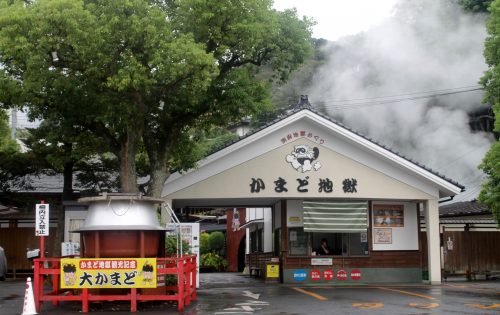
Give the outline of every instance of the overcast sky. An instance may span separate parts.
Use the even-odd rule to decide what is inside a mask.
[[[379,24],[385,18],[390,16],[392,8],[397,1],[395,0],[295,0],[274,0],[274,7],[279,10],[296,7],[300,16],[306,16],[311,17],[318,23],[314,28],[313,38],[324,38],[333,41],[343,36],[355,34],[369,29],[371,26]]]

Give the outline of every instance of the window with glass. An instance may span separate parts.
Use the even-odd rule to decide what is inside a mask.
[[[364,256],[368,255],[368,203],[365,201],[327,201],[316,200],[316,201],[303,201],[303,228],[291,228],[289,234],[289,243],[290,255],[317,255],[340,256]]]
[[[330,256],[366,256],[369,254],[367,237],[367,232],[353,233],[324,233],[304,232],[302,228],[289,229],[289,254],[293,256],[325,255]],[[322,243],[326,243],[325,245],[328,250],[326,253],[322,247]]]

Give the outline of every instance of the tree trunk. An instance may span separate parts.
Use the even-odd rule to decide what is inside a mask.
[[[120,165],[120,178],[121,192],[126,193],[139,193],[139,189],[137,183],[137,178],[135,158],[137,151],[137,147],[139,140],[138,136],[140,133],[137,129],[136,131],[128,130],[126,138],[122,141],[119,155]]]
[[[170,174],[167,169],[166,162],[163,158],[162,160],[158,161],[150,162],[150,174],[151,178],[150,180],[148,192],[148,196],[154,197],[156,198],[160,198],[165,182],[168,178]]]
[[[58,216],[55,243],[53,247],[53,256],[61,256],[61,244],[64,240],[65,224],[65,202],[72,200],[73,194],[73,187],[72,189],[73,181],[73,175],[74,161],[64,163],[63,178],[63,185],[62,204],[57,208]],[[65,148],[69,146],[69,151],[71,151],[71,144],[65,144]],[[70,157],[70,154],[66,155]]]

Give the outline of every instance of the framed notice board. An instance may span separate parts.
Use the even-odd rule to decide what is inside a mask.
[[[373,205],[373,223],[374,227],[404,227],[404,205]]]

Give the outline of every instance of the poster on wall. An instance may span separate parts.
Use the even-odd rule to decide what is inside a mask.
[[[392,229],[388,228],[374,228],[374,243],[377,244],[392,244]]]
[[[374,205],[373,208],[374,227],[404,227],[404,205]]]

